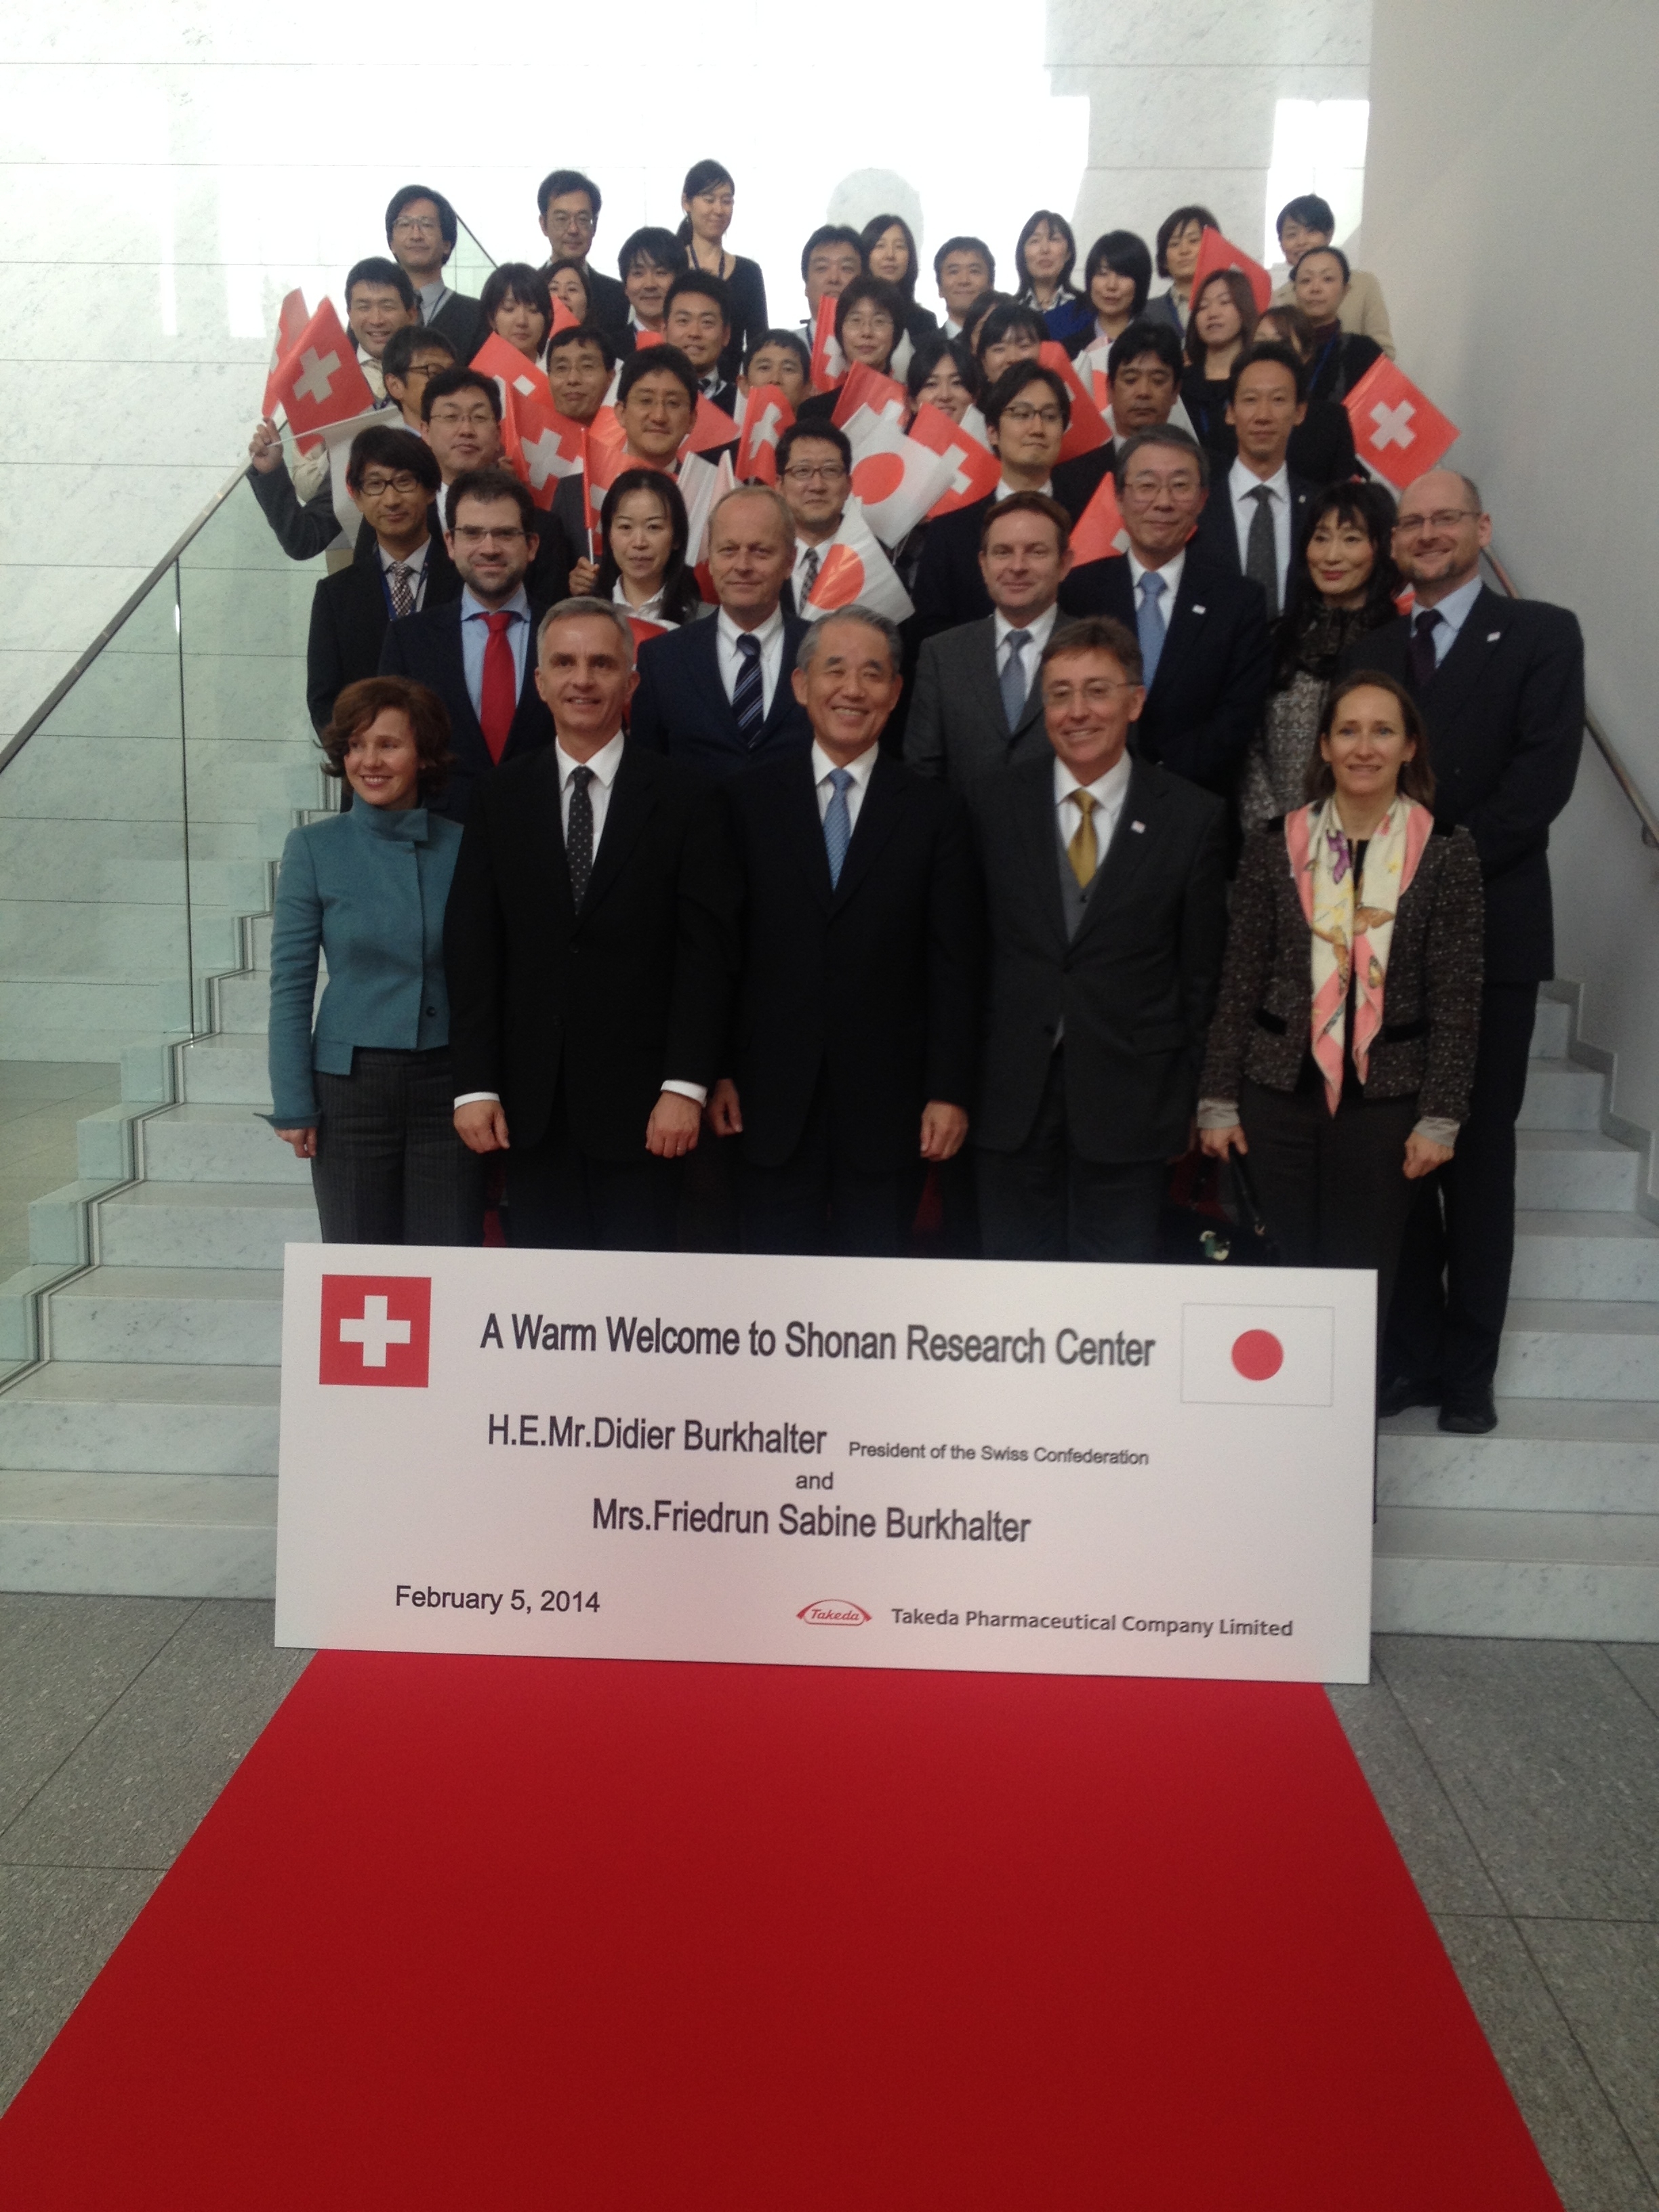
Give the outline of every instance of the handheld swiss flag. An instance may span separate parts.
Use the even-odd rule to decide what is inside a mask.
[[[469,363],[473,369],[494,378],[504,391],[509,382],[526,374],[547,383],[542,371],[522,353],[498,333],[490,332]]]
[[[489,336],[471,364],[495,381],[502,399],[502,451],[508,465],[526,486],[538,508],[550,509],[560,477],[579,472],[584,465],[582,427],[556,410],[546,376],[537,366],[496,334]]]
[[[950,513],[993,494],[1000,480],[1000,463],[990,449],[931,402],[922,404],[910,425],[909,437],[949,460],[953,471],[950,484],[928,512],[929,520]]]
[[[272,379],[276,396],[296,435],[313,432],[375,407],[374,397],[357,361],[356,348],[341,324],[331,302],[326,299],[307,322]]]
[[[1401,490],[1418,477],[1437,467],[1460,434],[1455,426],[1436,408],[1386,355],[1380,356],[1348,393],[1344,403],[1350,417],[1357,454],[1374,471]]]
[[[847,360],[835,331],[836,298],[828,295],[821,301],[816,319],[810,364],[810,385],[814,393],[832,389],[848,372]]]
[[[699,396],[692,427],[683,453],[702,455],[738,442],[741,434],[738,423],[704,394]]]
[[[900,623],[914,613],[913,603],[865,520],[859,499],[849,498],[836,537],[826,548],[814,586],[799,611],[805,620],[817,620],[858,601]]]
[[[884,416],[902,429],[908,403],[904,387],[896,380],[860,362],[851,368],[843,381],[831,419],[836,426],[845,428],[852,416],[861,408],[868,407],[874,415]]]
[[[1092,562],[1126,554],[1129,540],[1116,497],[1115,477],[1108,471],[1072,531],[1070,544],[1073,568]]]
[[[261,414],[268,419],[273,415],[281,396],[276,385],[277,374],[286,357],[297,343],[311,316],[302,290],[296,288],[285,295],[281,306]]]
[[[844,426],[854,455],[851,486],[871,530],[883,544],[894,548],[926,517],[939,496],[951,485],[956,471],[951,463],[943,455],[905,435],[895,421],[866,405],[858,409]]]
[[[1258,313],[1266,312],[1272,300],[1273,284],[1267,270],[1212,228],[1206,226],[1203,230],[1190,293],[1191,301],[1196,301],[1205,282],[1211,275],[1228,270],[1238,270],[1248,278]]]
[[[750,388],[745,399],[736,473],[739,480],[775,486],[777,480],[777,446],[783,431],[793,424],[795,418],[792,407],[780,386],[763,385]]]
[[[1071,398],[1071,416],[1060,451],[1060,460],[1067,461],[1095,450],[1108,441],[1111,432],[1091,389],[1081,380],[1062,346],[1057,341],[1046,341],[1039,349],[1039,362],[1061,376]]]
[[[1275,1407],[1330,1405],[1333,1399],[1334,1313],[1328,1305],[1217,1304],[1187,1304],[1182,1310],[1182,1402]]]

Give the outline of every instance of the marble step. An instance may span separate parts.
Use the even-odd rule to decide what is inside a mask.
[[[99,1249],[101,1261],[112,1267],[280,1269],[285,1243],[318,1242],[320,1230],[309,1190],[283,1184],[146,1182],[112,1198],[100,1211]]]
[[[1599,1132],[1606,1085],[1603,1074],[1566,1060],[1534,1058],[1529,1062],[1526,1088],[1517,1127],[1535,1130]]]
[[[1517,1299],[1579,1298],[1620,1301],[1659,1301],[1659,1229],[1636,1213],[1562,1211],[1518,1212],[1511,1295]]]
[[[266,1040],[263,1034],[229,1032],[192,1043],[182,1052],[182,1098],[188,1103],[241,1104],[269,1111],[270,1103]]]
[[[49,1339],[55,1361],[275,1367],[280,1363],[283,1285],[281,1269],[99,1266],[50,1295]]]
[[[154,1116],[143,1125],[143,1159],[146,1181],[159,1183],[265,1183],[287,1188],[311,1188],[310,1164],[297,1159],[263,1117],[244,1105],[184,1104]]]
[[[276,1471],[280,1370],[262,1365],[153,1364],[52,1360],[0,1393],[0,1468],[98,1472],[110,1470],[161,1474],[272,1474]]]
[[[1530,1052],[1538,1059],[1565,1059],[1570,1048],[1571,1010],[1568,1002],[1541,997],[1538,1000]]]
[[[271,935],[273,917],[268,913],[248,918],[246,925],[249,957],[253,967],[268,973],[270,963]],[[1552,1043],[1539,1043],[1540,1030],[1534,1029],[1534,1042],[1540,1052],[1558,1048]],[[1562,1027],[1562,1041],[1559,1050],[1565,1051],[1565,1025],[1564,1021]]]
[[[269,1598],[275,1593],[276,1483],[274,1476],[155,1474],[23,1470],[0,1474],[0,1589],[190,1597],[209,1596]]]
[[[1639,1156],[1635,1150],[1597,1133],[1521,1129],[1517,1133],[1517,1207],[1523,1211],[1632,1212],[1637,1200]]]
[[[1659,1514],[1460,1510],[1387,1505],[1380,1509],[1373,1552],[1373,1627],[1378,1632],[1648,1642],[1659,1638]]]
[[[1437,1431],[1434,1408],[1416,1408],[1379,1425],[1377,1449],[1378,1497],[1381,1506],[1659,1515],[1659,1402],[1498,1398],[1499,1428],[1486,1437],[1454,1437]]]
[[[1496,1379],[1496,1393],[1502,1397],[1659,1401],[1659,1305],[1638,1302],[1512,1299],[1507,1313]]]
[[[253,969],[223,975],[215,980],[214,992],[218,1024],[223,1031],[253,1034],[264,1031],[269,1022],[270,977],[269,969]]]

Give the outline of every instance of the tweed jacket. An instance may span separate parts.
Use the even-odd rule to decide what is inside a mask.
[[[1371,1047],[1364,1091],[1368,1101],[1418,1097],[1420,1116],[1462,1123],[1468,1115],[1477,1044],[1483,973],[1483,897],[1478,856],[1468,831],[1437,824],[1396,911],[1384,988],[1383,1024]],[[1249,834],[1236,884],[1217,1012],[1210,1029],[1200,1097],[1237,1103],[1244,1079],[1284,1093],[1297,1089],[1310,1047],[1313,998],[1309,928],[1291,869],[1281,817]]]

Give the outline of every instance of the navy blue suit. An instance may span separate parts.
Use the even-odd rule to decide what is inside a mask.
[[[718,616],[699,620],[645,644],[639,655],[640,684],[630,713],[630,734],[636,741],[721,781],[746,767],[810,751],[812,732],[805,710],[795,702],[791,679],[799,646],[808,628],[806,622],[786,614],[781,667],[771,706],[753,747],[744,744],[721,679],[717,646]]]
[[[379,673],[408,678],[425,684],[439,696],[450,716],[453,765],[443,795],[433,803],[433,810],[464,823],[474,785],[495,769],[467,690],[460,635],[461,603],[458,599],[390,623],[381,649]],[[555,735],[551,714],[535,689],[535,629],[544,609],[532,601],[522,685],[500,765],[551,745]]]

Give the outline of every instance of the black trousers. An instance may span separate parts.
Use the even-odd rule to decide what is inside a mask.
[[[1249,1081],[1243,1087],[1239,1112],[1261,1211],[1287,1266],[1376,1269],[1378,1278],[1377,1310],[1379,1338],[1388,1313],[1402,1243],[1419,1186],[1403,1174],[1406,1140],[1419,1117],[1417,1097],[1370,1102],[1345,1095],[1334,1116],[1328,1111],[1322,1084],[1285,1094]]]
[[[1420,1185],[1406,1234],[1385,1344],[1384,1372],[1425,1383],[1437,1381],[1448,1402],[1463,1401],[1491,1389],[1499,1352],[1514,1253],[1516,1123],[1522,1103],[1536,1008],[1536,983],[1487,985],[1482,995],[1481,1025],[1469,1115],[1459,1133],[1454,1159]]]
[[[645,1151],[642,1133],[638,1159],[620,1163],[594,1158],[582,1152],[570,1131],[563,1088],[560,1084],[546,1132],[535,1146],[522,1151],[510,1146],[507,1154],[505,1228],[509,1244],[516,1248],[665,1251],[674,1249],[681,1163],[656,1158]]]
[[[1035,1123],[1024,1145],[1014,1152],[979,1152],[976,1156],[979,1217],[983,1257],[1001,1259],[1147,1262],[1157,1259],[1159,1212],[1168,1170],[1164,1161],[1098,1164],[1085,1159],[1073,1148],[1066,1127],[1062,1046],[1054,1052]]]
[[[905,1252],[925,1171],[921,1158],[890,1170],[866,1166],[850,1133],[839,1138],[833,1126],[826,1084],[820,1080],[800,1139],[792,1155],[781,1165],[757,1166],[746,1153],[742,1157],[738,1187],[741,1243],[744,1252],[890,1257]]]
[[[349,1076],[316,1073],[314,1079],[321,1116],[311,1171],[325,1242],[428,1245],[477,1245],[483,1238],[483,1163],[464,1146],[453,1127],[453,1085],[447,1048],[420,1052],[356,1048]]]

